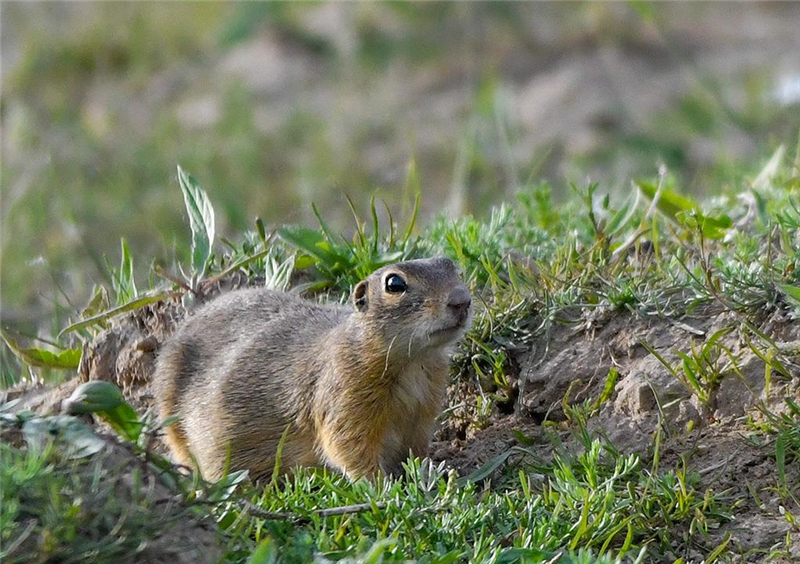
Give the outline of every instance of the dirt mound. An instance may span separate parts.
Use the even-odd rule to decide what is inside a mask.
[[[660,426],[660,468],[684,467],[699,475],[701,488],[709,488],[732,505],[734,520],[711,535],[720,544],[728,536],[743,562],[761,561],[769,551],[781,549],[789,537],[797,548],[800,533],[786,522],[778,489],[774,445],[749,438],[753,433],[746,419],[759,417],[758,406],[768,407],[773,412],[782,411],[785,397],[798,397],[798,351],[800,324],[779,312],[764,316],[753,326],[786,353],[791,379],[773,374],[770,391],[766,388],[765,363],[748,344],[761,345],[753,332],[743,331],[743,320],[720,307],[706,306],[678,319],[638,317],[629,313],[607,313],[574,325],[555,325],[549,335],[541,337],[515,361],[520,368],[515,389],[519,390],[516,413],[504,416],[496,411],[485,429],[466,433],[459,425],[446,424],[443,439],[434,444],[434,459],[447,461],[466,475],[516,447],[525,447],[526,456],[547,460],[551,455],[553,440],[542,440],[545,433],[557,433],[555,441],[571,449],[576,441],[567,430],[582,416],[589,431],[606,436],[619,451],[638,453],[651,462],[656,438]],[[716,345],[708,357],[718,362],[718,380],[707,386],[708,398],[703,401],[646,348],[645,343],[682,374],[680,351],[690,356],[714,337]],[[800,468],[787,469],[786,483],[798,483]],[[608,390],[609,372],[616,371],[613,388]],[[469,401],[460,396],[452,404]],[[800,558],[796,547],[790,558]],[[548,420],[547,432],[540,424]]]
[[[119,386],[137,407],[149,407],[152,401],[149,385],[155,366],[156,355],[162,344],[172,335],[178,324],[186,315],[186,309],[177,299],[152,304],[115,322],[111,328],[101,333],[84,348],[79,374],[81,381],[98,380],[108,381]]]
[[[111,382],[122,389],[127,400],[142,414],[153,405],[154,399],[150,390],[150,383],[159,349],[171,336],[181,321],[197,307],[223,292],[250,285],[263,284],[263,278],[249,279],[239,272],[220,278],[209,279],[206,284],[201,284],[198,294],[170,297],[112,319],[109,327],[99,333],[90,341],[84,344],[81,361],[76,377],[56,387],[25,383],[6,391],[3,397],[4,402],[18,399],[15,410],[28,409],[41,414],[55,414],[61,411],[61,402],[67,398],[80,383],[95,380]]]
[[[784,395],[792,391],[791,381],[775,381],[768,398],[766,392],[765,364],[748,343],[758,339],[741,331],[742,320],[734,314],[713,306],[707,306],[679,319],[638,317],[632,314],[612,314],[575,327],[557,326],[549,336],[540,338],[521,360],[519,405],[522,413],[537,420],[559,421],[565,419],[564,406],[596,402],[606,388],[611,370],[616,372],[613,388],[590,421],[593,430],[601,430],[622,450],[643,451],[649,444],[660,420],[670,433],[710,424],[728,425],[738,421],[759,403],[777,404]],[[800,335],[800,325],[777,312],[760,322],[758,330],[773,339],[781,350],[791,350]],[[679,351],[688,356],[712,377],[714,381],[699,380],[707,399],[691,388]],[[648,347],[662,357],[685,381],[679,380],[661,360],[651,353]],[[702,347],[713,339],[712,345],[704,352]]]

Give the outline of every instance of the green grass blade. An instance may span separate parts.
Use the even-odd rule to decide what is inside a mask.
[[[386,203],[382,198],[381,203],[383,204],[385,212],[386,212],[389,224],[389,229],[388,248],[393,250],[395,242],[395,228],[394,219],[390,209]]]
[[[777,284],[777,286],[782,293],[784,294],[795,307],[800,307],[800,287],[795,286],[787,284]]]
[[[359,217],[358,213],[352,200],[347,194],[345,198],[354,220],[356,227],[356,236],[358,243],[361,248],[366,248],[367,246],[365,231],[364,225]]]
[[[728,327],[719,330],[712,335],[706,342],[703,347],[703,354],[708,353],[714,346],[720,338],[726,335],[732,331],[733,327]]]
[[[783,144],[778,147],[753,181],[752,183],[752,187],[757,190],[764,190],[770,188],[772,181],[775,177],[780,169],[782,163],[784,159],[786,151],[786,147]]]
[[[603,391],[600,394],[592,407],[593,410],[599,409],[602,404],[610,398],[614,390],[619,374],[618,369],[611,367],[608,372]]]
[[[699,379],[692,360],[684,353],[678,351],[678,353],[682,359],[682,369],[687,382],[688,382],[692,389],[701,400],[705,403],[708,399],[708,394],[705,388]]]
[[[656,357],[663,366],[665,366],[671,374],[680,380],[680,376],[674,367],[659,353],[649,344],[645,340],[640,340],[640,343],[647,349],[649,353]]]
[[[121,306],[109,310],[97,315],[84,319],[65,328],[59,334],[59,336],[95,325],[121,314],[139,309],[148,305],[162,300],[172,295],[172,292],[159,292],[154,294],[144,295]]]
[[[777,435],[775,449],[776,465],[780,484],[785,490],[787,486],[785,466],[786,453],[785,452],[785,436],[783,432]]]
[[[489,476],[496,470],[513,454],[530,454],[529,450],[519,447],[512,447],[490,460],[470,474],[459,479],[459,484],[463,486],[468,483],[474,483],[482,481]]]
[[[403,238],[403,247],[405,248],[411,236],[416,223],[419,211],[420,205],[420,192],[416,191],[412,210],[412,214],[407,228]]]
[[[711,564],[716,561],[719,556],[721,555],[728,545],[731,539],[731,536],[729,532],[726,532],[724,539],[721,544],[714,549],[705,560],[705,564]]]
[[[572,539],[569,549],[574,550],[580,540],[584,535],[588,529],[588,521],[590,502],[589,504],[590,490],[587,488],[584,494],[580,519],[578,525],[578,529]]]
[[[332,243],[337,240],[337,236],[330,228],[325,221],[316,204],[312,203],[312,210],[320,225],[325,237],[328,241]]]
[[[134,272],[133,259],[127,241],[123,237],[121,240],[121,259],[120,266],[117,278],[118,283],[117,296],[117,303],[125,303],[135,298],[137,293],[134,277]]]
[[[634,215],[639,205],[642,193],[642,190],[636,190],[626,201],[623,205],[610,220],[606,229],[608,236],[613,236],[627,227]]]
[[[379,241],[379,221],[375,201],[375,196],[373,195],[370,200],[370,211],[373,225],[372,240],[371,248],[373,255],[376,255],[378,251]]]

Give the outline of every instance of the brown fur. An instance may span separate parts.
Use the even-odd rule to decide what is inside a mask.
[[[424,456],[445,396],[450,349],[467,329],[471,313],[469,296],[449,258],[407,261],[382,268],[357,285],[354,291],[355,311],[348,307],[315,304],[291,294],[255,288],[230,292],[204,306],[188,319],[159,355],[154,381],[162,418],[178,415],[178,422],[167,428],[167,440],[177,461],[189,465],[193,456],[206,479],[218,479],[226,470],[247,469],[255,480],[271,474],[281,436],[287,431],[281,462],[283,467],[328,465],[353,478],[373,475],[379,470],[396,473],[409,453]],[[387,277],[398,273],[408,285],[404,293],[390,293],[385,286]]]

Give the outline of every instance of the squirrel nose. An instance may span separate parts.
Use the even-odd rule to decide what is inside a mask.
[[[451,293],[448,299],[447,306],[457,311],[461,311],[465,312],[471,306],[471,297],[469,292],[466,287],[460,286]]]

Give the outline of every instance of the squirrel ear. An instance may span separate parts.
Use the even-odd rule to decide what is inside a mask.
[[[353,292],[353,302],[357,311],[362,312],[366,311],[368,307],[368,282],[365,279],[357,284]]]

